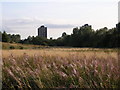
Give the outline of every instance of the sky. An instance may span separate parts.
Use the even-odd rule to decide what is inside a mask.
[[[2,13],[0,19],[0,21],[3,20],[0,23],[0,29],[1,31],[5,30],[7,33],[14,34],[20,34],[22,39],[26,38],[29,36],[37,36],[37,30],[41,25],[45,25],[47,27],[48,31],[48,38],[52,37],[53,38],[57,38],[61,36],[63,32],[66,32],[67,34],[71,34],[74,27],[79,27],[85,24],[89,24],[93,26],[91,27],[95,30],[105,27],[112,28],[118,23],[118,1],[120,0],[62,0],[56,1],[58,0],[23,0],[19,1],[17,0],[4,0],[0,1],[0,13]]]
[[[119,0],[118,9],[118,22],[120,22],[120,2]]]

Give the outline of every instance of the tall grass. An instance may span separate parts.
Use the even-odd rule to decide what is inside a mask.
[[[89,55],[89,57],[88,58],[87,53],[82,54],[82,56],[79,56],[79,54],[67,52],[69,54],[63,57],[62,56],[58,54],[54,55],[48,54],[46,52],[32,55],[29,55],[27,52],[19,56],[12,54],[6,57],[3,57],[3,89],[6,88],[10,88],[15,89],[20,88],[25,89],[23,88],[31,89],[50,88],[119,88],[120,79],[119,74],[120,76],[118,61],[119,60],[110,54],[107,55],[105,59],[104,57],[99,57],[95,54]],[[51,53],[55,53],[54,51]]]
[[[1,49],[7,50],[12,49],[35,49],[48,48],[50,46],[46,46],[36,45],[24,44],[14,43],[10,43],[0,42],[0,45],[2,45],[2,48],[0,48]]]

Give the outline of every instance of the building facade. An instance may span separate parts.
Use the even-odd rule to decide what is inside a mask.
[[[47,27],[46,27],[42,25],[42,26],[38,28],[38,36],[47,38]]]

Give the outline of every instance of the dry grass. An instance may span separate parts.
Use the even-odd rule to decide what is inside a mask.
[[[69,55],[74,54],[78,55],[79,57],[83,57],[85,54],[88,59],[90,56],[96,55],[94,56],[98,57],[101,57],[106,58],[110,56],[111,56],[117,59],[118,57],[117,52],[116,51],[112,52],[109,52],[109,49],[107,52],[103,50],[100,51],[99,49],[93,49],[97,51],[94,51],[90,49],[84,48],[85,49],[79,48],[49,48],[47,49],[40,49],[36,50],[34,49],[20,50],[3,50],[2,53],[3,58],[6,57],[10,56],[11,54],[17,57],[18,56],[20,56],[24,54],[24,53],[28,53],[26,54],[30,56],[39,55],[45,55],[43,54],[54,56],[68,57]],[[81,50],[83,51],[80,51]]]
[[[3,69],[3,88],[10,88],[14,89],[21,88],[37,89],[44,88],[118,88],[119,86],[120,79],[119,74],[120,74],[119,69],[117,52],[115,51],[108,50],[90,49],[84,48],[86,49],[74,48],[49,48],[51,49],[33,50],[3,50],[2,52],[3,64],[4,62]]]
[[[25,44],[13,43],[7,43],[3,42],[1,43],[0,41],[0,45],[2,45],[2,49],[7,49],[5,50],[14,49],[36,49],[48,47],[48,46],[34,45],[29,44]]]

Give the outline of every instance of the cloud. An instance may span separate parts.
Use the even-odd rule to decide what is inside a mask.
[[[34,23],[38,23],[38,21],[33,19],[27,18],[24,18],[20,19],[4,19],[3,22],[4,25],[28,25],[29,23],[29,25]],[[39,20],[39,22],[40,22],[40,21]]]
[[[1,0],[1,2],[82,2],[85,1],[88,2],[88,0]],[[110,2],[110,1],[118,1],[118,0],[106,0],[106,1],[109,1]],[[96,2],[96,0],[90,0],[90,3],[91,1]],[[100,1],[103,1],[103,0]],[[105,0],[104,0],[105,1]]]
[[[74,27],[74,25],[68,24],[50,24],[50,23],[45,25],[49,28],[57,28],[55,29],[59,28],[57,29],[64,28],[70,28]]]
[[[24,29],[25,28],[26,29],[32,27],[38,27],[42,25],[44,25],[49,28],[59,29],[64,28],[70,28],[74,27],[74,25],[68,24],[56,24],[52,22],[51,24],[50,21],[44,21],[37,19],[28,18],[24,18],[22,19],[15,19],[3,20],[3,25],[4,27],[8,26],[6,27],[13,29],[11,28],[16,28],[16,29],[20,28]]]
[[[3,31],[1,32],[6,31],[8,33],[12,33],[16,32],[9,27],[3,25],[0,29],[0,31]]]

